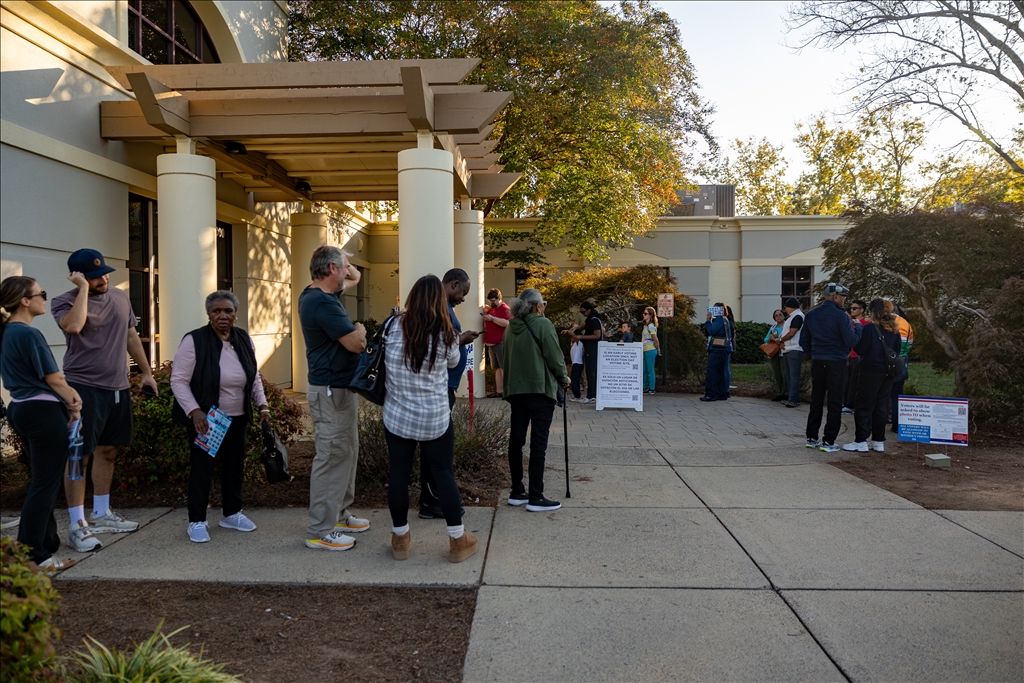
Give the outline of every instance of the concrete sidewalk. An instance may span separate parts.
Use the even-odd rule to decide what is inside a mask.
[[[409,562],[395,563],[390,557],[388,511],[365,511],[373,526],[348,553],[315,552],[301,546],[305,510],[252,510],[258,531],[246,535],[218,528],[219,513],[210,514],[212,542],[198,546],[187,542],[185,510],[131,511],[147,525],[61,574],[60,580],[103,578],[288,583],[481,586],[464,671],[465,681],[871,681],[1024,681],[1024,513],[929,511],[828,465],[831,456],[803,447],[806,407],[789,410],[774,402],[742,398],[706,404],[687,394],[646,397],[644,413],[569,404],[570,497],[566,500],[562,416],[556,413],[548,454],[547,496],[563,501],[564,509],[543,515],[500,503],[496,509],[467,508],[466,525],[479,537],[485,550],[464,564],[447,563],[443,524],[413,520],[413,552]]]

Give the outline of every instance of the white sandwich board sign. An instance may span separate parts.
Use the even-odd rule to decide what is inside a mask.
[[[632,408],[639,412],[643,412],[643,342],[628,343],[598,342],[598,355],[596,409],[601,411],[605,408]]]

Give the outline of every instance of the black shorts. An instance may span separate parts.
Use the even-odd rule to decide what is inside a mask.
[[[113,391],[69,382],[70,386],[78,392],[83,401],[82,420],[83,453],[88,454],[94,453],[97,446],[131,446],[133,436],[132,411],[132,404],[129,390]]]
[[[492,369],[497,370],[503,369],[503,343],[499,342],[498,344],[486,346],[487,356]]]

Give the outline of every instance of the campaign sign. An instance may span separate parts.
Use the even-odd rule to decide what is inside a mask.
[[[598,342],[598,355],[596,409],[601,410],[605,408],[632,408],[639,412],[643,411],[643,342],[628,343]]]
[[[932,443],[961,446],[968,446],[968,399],[939,397],[904,396],[900,395],[898,399],[898,411],[899,417],[898,440],[919,443]]]

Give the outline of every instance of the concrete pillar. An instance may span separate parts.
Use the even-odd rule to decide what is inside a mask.
[[[453,158],[449,151],[420,147],[398,152],[399,236],[399,295],[403,306],[413,284],[423,275],[433,274],[440,278],[454,265]]]
[[[483,330],[483,324],[480,309],[484,302],[484,219],[482,211],[470,210],[455,210],[454,215],[454,266],[463,269],[469,274],[471,286],[464,303],[456,307],[456,314],[464,330]],[[484,349],[482,337],[474,345],[474,392],[477,397],[485,396],[484,381]],[[463,381],[457,393],[461,396],[468,396],[468,383]]]
[[[159,286],[160,360],[171,360],[183,336],[189,332],[208,323],[205,311],[205,297],[217,289],[216,200],[216,165],[213,159],[186,153],[158,155],[157,160],[157,190],[159,206],[158,248],[160,277]]]
[[[305,392],[308,388],[308,368],[304,338],[298,312],[298,300],[301,293],[311,282],[309,266],[315,248],[328,243],[327,227],[329,222],[327,214],[304,212],[291,214],[291,299],[292,387],[294,391]]]

